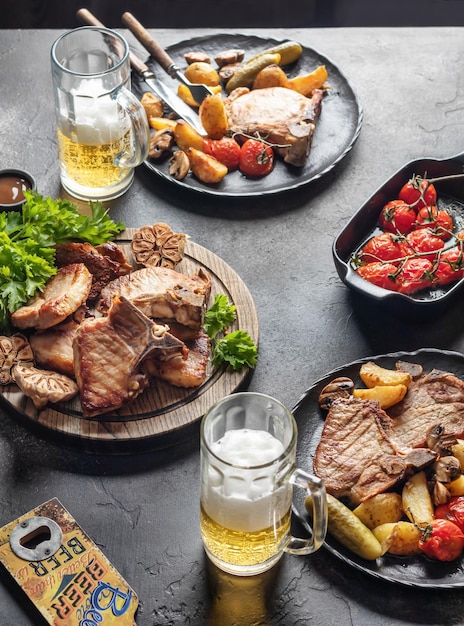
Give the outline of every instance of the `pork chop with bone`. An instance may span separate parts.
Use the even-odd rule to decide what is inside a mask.
[[[82,409],[84,417],[91,417],[119,409],[129,401],[137,397],[148,386],[148,376],[140,370],[143,360],[149,357],[165,360],[187,357],[187,351],[183,342],[170,335],[167,326],[157,324],[145,316],[143,312],[125,298],[118,295],[113,301],[107,316],[85,320],[76,331],[73,343],[75,374],[80,393]]]
[[[174,321],[198,331],[202,326],[211,288],[211,277],[202,269],[192,276],[187,276],[169,268],[152,266],[134,271],[130,274],[113,280],[102,290],[98,308],[101,313],[106,314],[111,306],[112,300],[117,296],[121,296],[127,299],[140,309],[147,317],[162,320],[169,322]]]
[[[224,100],[230,131],[236,134],[244,136],[258,136],[275,145],[275,151],[282,157],[285,162],[298,167],[303,166],[306,162],[310,152],[317,121],[320,115],[323,96],[323,90],[315,90],[311,98],[306,97],[293,90],[281,87],[262,88],[250,91],[246,88],[237,88]]]

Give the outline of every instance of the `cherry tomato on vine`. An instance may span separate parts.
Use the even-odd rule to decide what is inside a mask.
[[[228,168],[229,172],[238,168],[240,161],[240,146],[232,137],[223,137],[220,139],[205,139],[203,145],[203,151],[208,154],[214,157]]]
[[[451,498],[447,504],[436,506],[435,513],[436,518],[446,519],[456,524],[464,534],[464,496],[456,496]]]
[[[399,261],[404,257],[413,252],[412,248],[408,245],[404,237],[387,232],[372,237],[363,247],[361,251],[360,258],[363,263],[368,263],[376,261]]]
[[[424,289],[432,287],[434,283],[433,267],[432,263],[429,259],[421,257],[411,258],[405,261],[398,275],[397,280],[398,285],[397,288],[398,293],[407,294],[411,294]]]
[[[379,226],[385,231],[395,233],[406,234],[413,230],[416,219],[416,212],[406,203],[402,200],[392,200],[385,205],[382,210],[379,217]]]
[[[446,285],[459,280],[464,277],[464,261],[463,250],[459,247],[455,247],[440,254],[437,265],[434,271],[434,274],[439,285]]]
[[[373,262],[362,266],[356,270],[356,273],[363,278],[373,284],[388,290],[395,291],[397,290],[396,275],[398,271],[397,267],[393,263]]]
[[[410,205],[417,211],[424,206],[436,205],[437,195],[434,185],[428,181],[428,180],[418,176],[413,176],[401,189],[399,193],[398,198]]]
[[[261,177],[267,175],[272,171],[274,163],[274,152],[272,148],[261,141],[253,139],[249,139],[241,146],[239,168],[246,176],[255,177]]]
[[[464,547],[464,534],[456,524],[449,520],[441,518],[436,518],[429,523],[425,528],[421,530],[421,538],[419,541],[419,547],[429,558],[444,561],[451,561],[456,559],[462,554]]]
[[[422,228],[413,231],[406,236],[407,241],[413,250],[417,253],[432,253],[426,256],[432,261],[436,256],[436,253],[445,246],[444,241],[435,235],[427,228]]]
[[[432,205],[420,209],[417,215],[417,227],[420,228],[426,227],[430,229],[432,233],[439,237],[445,241],[449,239],[452,235],[454,227],[452,216],[446,210],[442,209],[439,210],[436,205]]]

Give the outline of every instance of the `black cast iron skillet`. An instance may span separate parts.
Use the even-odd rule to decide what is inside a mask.
[[[443,287],[423,291],[410,295],[406,295],[387,290],[372,284],[357,275],[351,265],[350,260],[363,244],[374,235],[379,233],[377,222],[381,209],[387,202],[396,198],[402,186],[415,174],[429,178],[442,178],[464,173],[464,152],[446,159],[423,158],[409,162],[400,169],[377,190],[353,216],[335,239],[332,250],[336,268],[340,278],[347,286],[371,302],[399,312],[416,314],[437,312],[450,304],[464,288],[464,279]],[[454,218],[456,232],[464,228],[464,177],[441,180],[434,183],[437,191],[439,208],[446,208]]]

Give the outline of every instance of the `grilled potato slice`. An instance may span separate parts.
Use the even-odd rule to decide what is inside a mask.
[[[369,400],[373,400],[377,401],[382,409],[386,409],[401,401],[405,396],[407,392],[407,386],[403,384],[397,384],[399,385],[379,386],[380,385],[366,389],[353,389],[353,397]]]
[[[387,552],[394,555],[407,556],[418,554],[421,552],[418,545],[421,534],[419,529],[413,523],[405,521],[399,521],[395,523],[385,523],[379,526],[375,527],[372,531],[375,536],[382,546],[387,546]]]
[[[396,370],[390,370],[382,367],[371,361],[361,364],[360,373],[360,378],[369,389],[377,386],[404,385],[407,387],[412,381],[412,377],[409,372]]]
[[[413,475],[405,484],[402,490],[402,506],[405,513],[411,522],[419,526],[424,525],[430,522],[434,519],[434,509],[426,478],[425,472],[421,471]]]
[[[206,97],[201,104],[199,108],[199,114],[201,122],[209,138],[214,139],[221,139],[226,133],[228,129],[228,121],[224,103],[220,94],[215,94]]]
[[[363,502],[354,509],[353,513],[371,530],[378,526],[388,523],[395,523],[399,521],[403,515],[401,495],[397,493],[380,493]]]

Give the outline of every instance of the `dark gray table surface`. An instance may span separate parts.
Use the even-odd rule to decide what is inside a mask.
[[[464,347],[464,323],[459,301],[435,319],[413,320],[375,312],[362,304],[339,280],[330,254],[333,240],[343,225],[374,191],[403,164],[418,157],[448,157],[464,150],[464,28],[441,28],[267,30],[253,34],[294,39],[323,53],[339,66],[355,88],[364,108],[364,123],[359,139],[350,154],[327,177],[302,189],[274,197],[229,201],[181,192],[140,166],[132,188],[111,206],[111,215],[132,227],[163,220],[224,259],[244,279],[256,303],[260,322],[260,359],[248,389],[273,395],[291,408],[312,383],[333,368],[367,356],[426,347],[461,351]],[[1,408],[0,413],[0,527],[54,496],[60,500],[136,591],[139,599],[137,626],[170,625],[280,626],[313,625],[383,626],[401,624],[464,624],[464,592],[460,590],[420,590],[378,581],[340,562],[324,548],[310,558],[285,555],[278,569],[259,579],[236,579],[211,572],[205,562],[198,527],[198,425],[187,431],[181,441],[166,449],[125,456],[92,455],[47,439]],[[0,167],[22,167],[35,174],[41,194],[57,197],[60,193],[49,58],[50,46],[61,31],[0,30],[1,87],[0,94]],[[5,574],[0,579],[0,623],[4,626],[24,626],[41,622]],[[153,31],[163,45],[214,31]]]

